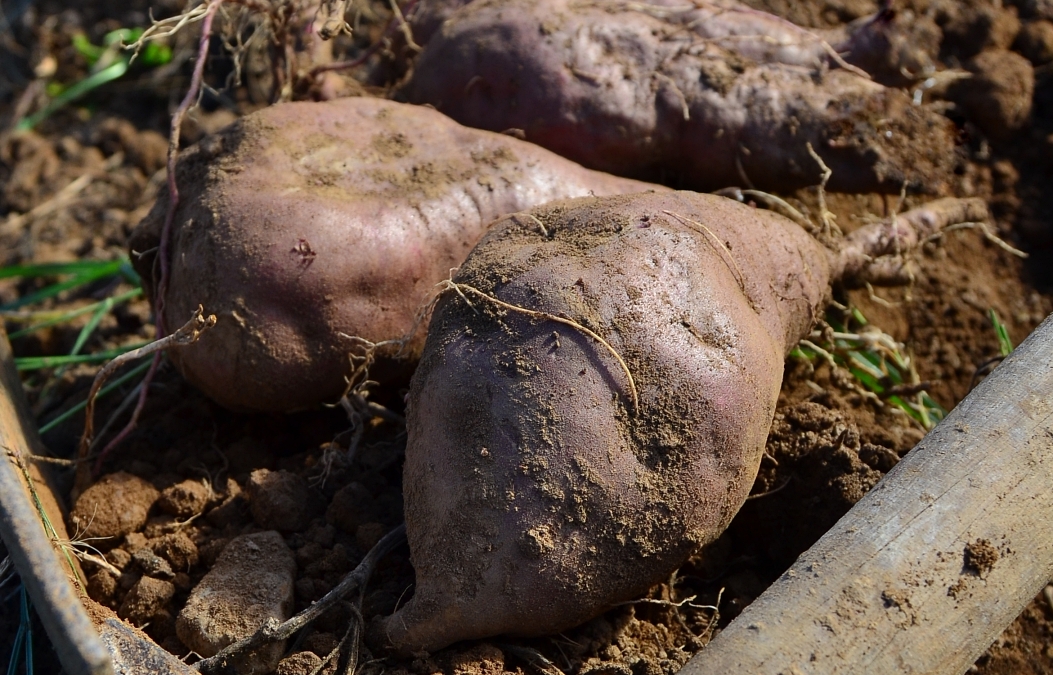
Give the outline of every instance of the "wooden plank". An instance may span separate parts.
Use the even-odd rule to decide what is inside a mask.
[[[4,453],[0,460],[0,535],[65,670],[71,675],[113,675],[111,655],[98,636],[68,577],[69,567],[57,554],[30,492],[26,477],[34,483],[40,503],[60,538],[66,537],[62,513],[49,486],[42,480],[30,457],[43,449],[27,404],[6,334],[0,323],[0,447]]]
[[[1051,316],[960,404],[867,495],[711,643],[680,671],[680,675],[811,673],[964,673],[1053,576],[1053,320]]]

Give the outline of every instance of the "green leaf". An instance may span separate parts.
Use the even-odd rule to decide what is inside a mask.
[[[167,64],[171,62],[173,57],[173,52],[171,48],[167,46],[153,42],[148,42],[140,53],[139,58],[142,63],[149,67],[155,67]]]
[[[101,302],[86,325],[81,330],[70,353],[71,357],[77,355],[101,322],[102,318],[113,308],[114,303],[112,298],[108,298]]]
[[[872,353],[868,352],[852,351],[848,353],[849,360],[859,369],[865,370],[870,377],[876,381],[886,377],[886,373],[881,369],[881,359]]]
[[[860,381],[867,390],[879,394],[884,391],[884,387],[880,384],[879,379],[874,377],[870,372],[854,366],[848,366],[849,371]]]
[[[995,330],[999,344],[1001,356],[1006,357],[1010,355],[1014,348],[1006,327],[1000,320],[998,315],[992,307],[989,311],[989,317]]]
[[[76,52],[82,56],[87,61],[90,66],[94,65],[105,52],[105,48],[93,45],[84,33],[75,33],[71,39],[72,45]]]
[[[125,260],[120,268],[120,272],[131,285],[139,287],[143,286],[141,278],[129,261]]]
[[[930,428],[931,422],[927,423],[928,421],[925,415],[913,406],[898,396],[889,396],[886,400],[890,404],[895,406],[903,411],[909,416],[921,424],[926,428]]]
[[[22,118],[16,125],[16,130],[22,131],[31,129],[60,109],[85,95],[97,87],[119,78],[125,74],[129,67],[129,57],[124,56],[105,68],[94,73],[88,77],[73,84],[68,87],[41,110],[28,117]]]

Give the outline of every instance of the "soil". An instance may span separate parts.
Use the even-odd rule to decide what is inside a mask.
[[[153,486],[134,495],[160,493],[143,523],[120,538],[97,543],[119,575],[86,563],[89,593],[100,603],[133,618],[151,638],[181,658],[190,652],[175,633],[175,617],[231,538],[272,528],[275,510],[282,512],[281,532],[297,563],[295,612],[329,591],[382,535],[402,521],[402,455],[406,441],[399,423],[377,419],[366,426],[354,461],[341,461],[332,444],[346,445],[351,434],[343,411],[326,409],[281,416],[231,413],[208,400],[166,367],[155,382],[138,429],[105,464],[104,475],[127,473]],[[620,607],[555,637],[462,643],[427,657],[399,661],[362,659],[362,670],[403,675],[533,673],[547,669],[542,657],[568,675],[674,673],[840,517],[922,437],[921,427],[888,403],[862,393],[854,377],[819,360],[790,359],[753,494],[726,532],[640,601]],[[1016,345],[1053,309],[1049,256],[1053,245],[1053,205],[1044,197],[1053,178],[1053,70],[1034,65],[1034,104],[1023,128],[999,139],[987,136],[972,118],[949,111],[960,132],[962,156],[950,189],[957,196],[981,196],[990,202],[998,235],[1032,254],[1023,262],[971,230],[958,230],[924,246],[913,286],[853,292],[835,298],[860,309],[873,325],[905,344],[930,394],[947,410],[963,398],[1001,352],[987,312],[996,309]],[[185,90],[190,44],[176,41],[177,63],[163,72],[139,70],[49,118],[34,133],[0,134],[0,264],[113,258],[124,253],[131,230],[149,210],[164,181],[163,167],[170,102]],[[68,83],[84,77],[86,64],[72,47],[72,34],[82,29],[95,44],[117,26],[147,25],[147,1],[82,3],[74,10],[55,0],[38,2],[15,22],[8,51],[0,52],[0,120],[4,127],[38,104],[40,81],[32,68]],[[1041,49],[1012,40],[1015,30],[1041,35],[1041,3],[915,1],[903,4],[925,11],[945,30],[939,57],[946,66],[966,67],[979,45]],[[1039,595],[970,670],[979,673],[1053,673],[1053,606]],[[47,371],[26,375],[25,384],[42,424],[82,399],[98,366],[81,365],[52,378]],[[308,673],[342,638],[350,614],[340,608],[318,620],[303,638],[291,641],[278,673]],[[362,608],[367,620],[390,613],[412,594],[413,570],[404,547],[389,555],[371,583]],[[149,305],[140,298],[106,316],[84,349],[89,352],[141,341],[154,334]],[[861,17],[877,3],[853,0],[754,1],[750,3],[818,28]],[[259,104],[258,86],[207,97],[183,136],[188,144]],[[898,209],[897,199],[875,195],[827,195],[829,207],[845,231]],[[37,333],[14,341],[17,356],[69,353],[87,317]],[[18,625],[19,595],[9,583],[0,586],[0,646],[11,644]],[[75,416],[44,435],[49,448],[58,456],[72,456],[84,420]],[[38,672],[62,672],[38,622],[33,624]],[[998,563],[998,550],[978,540],[965,553],[978,576]],[[100,282],[60,298],[63,308],[87,303],[116,289]],[[44,282],[0,280],[0,304],[26,296]],[[374,8],[361,41],[343,45],[350,55],[377,37],[385,13]],[[806,189],[787,197],[799,208],[817,214],[816,192]],[[96,420],[107,420],[131,387],[102,401]],[[219,58],[208,76],[219,87],[230,68]],[[179,3],[152,3],[157,16],[170,15]],[[371,68],[361,79],[373,87],[382,68]],[[109,509],[126,511],[110,492]],[[68,492],[73,477],[59,474]],[[924,201],[910,195],[904,208]],[[63,189],[83,177],[79,190]]]

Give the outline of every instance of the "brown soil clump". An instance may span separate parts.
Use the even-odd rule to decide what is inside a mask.
[[[105,476],[86,490],[77,500],[70,516],[71,530],[80,533],[83,537],[99,541],[102,546],[107,547],[114,545],[119,537],[137,531],[146,523],[148,514],[160,494],[149,482],[123,471]]]

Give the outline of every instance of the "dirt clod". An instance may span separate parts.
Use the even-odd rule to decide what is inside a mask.
[[[152,551],[167,561],[175,571],[187,571],[199,562],[199,552],[196,545],[185,532],[177,531],[152,540],[148,543]]]
[[[199,480],[184,480],[163,490],[158,501],[158,507],[164,512],[179,518],[188,518],[202,513],[213,496],[212,490],[206,482]]]
[[[359,526],[371,521],[375,518],[376,510],[368,489],[360,483],[353,481],[335,493],[326,514],[327,521],[346,532],[355,535]]]
[[[278,532],[268,531],[237,537],[227,545],[211,570],[192,591],[186,605],[178,615],[176,629],[179,639],[187,646],[203,656],[211,656],[235,641],[251,634],[270,618],[283,621],[291,615],[293,604],[293,585],[296,569],[295,559]],[[237,672],[245,674],[269,673],[276,667],[284,650],[284,641],[263,647],[237,660]]]
[[[371,522],[359,526],[355,532],[355,540],[357,545],[361,550],[366,551],[370,550],[385,533],[387,529],[381,523]]]
[[[1041,20],[1026,23],[1017,39],[1016,46],[1017,50],[1026,57],[1037,67],[1053,61],[1053,22]]]
[[[989,540],[981,538],[967,545],[964,550],[965,569],[984,579],[993,568],[1000,556],[998,551]]]
[[[100,548],[108,548],[117,544],[116,539],[139,529],[145,524],[150,510],[159,495],[158,491],[146,481],[125,471],[105,476],[86,490],[77,500],[70,517],[72,530],[87,538],[98,539],[93,544]]]
[[[175,586],[171,582],[143,575],[132,588],[123,601],[118,612],[119,616],[137,626],[141,626],[151,621],[165,606],[175,593]]]
[[[118,580],[108,570],[98,570],[88,578],[87,592],[90,598],[98,603],[116,610],[115,602],[115,598],[118,591]]]
[[[285,532],[301,530],[307,528],[312,516],[312,496],[307,482],[303,477],[284,470],[272,471],[265,469],[259,469],[251,473],[247,487],[251,511],[254,521],[259,527],[276,529]]]
[[[320,657],[309,651],[297,652],[281,660],[277,667],[275,675],[309,675],[314,672],[317,667],[321,665],[322,661]]]
[[[1034,70],[1030,62],[1018,54],[1005,50],[992,49],[982,53],[966,64],[973,77],[958,84],[952,94],[968,115],[986,135],[992,138],[1004,139],[1023,127],[1030,116],[1035,86]]]
[[[175,575],[168,561],[158,555],[148,548],[141,548],[134,552],[132,556],[132,560],[143,573],[145,575],[161,579],[170,579]]]
[[[968,57],[988,48],[1006,49],[1012,44],[1022,26],[1015,10],[1004,11],[1000,5],[972,1],[974,2],[943,2],[938,13],[938,22],[942,24],[946,49],[955,55],[961,57]]]

